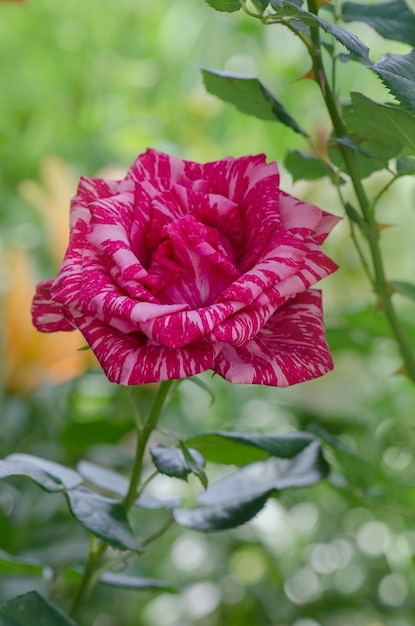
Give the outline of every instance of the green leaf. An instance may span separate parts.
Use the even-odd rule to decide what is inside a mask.
[[[55,480],[63,485],[67,489],[71,489],[83,483],[82,477],[74,470],[57,463],[38,457],[32,455],[16,453],[7,457],[7,460],[19,462],[36,467],[50,475]]]
[[[273,121],[277,120],[304,136],[308,136],[306,133],[258,79],[229,73],[202,69],[203,80],[207,91],[228,103],[232,104],[242,112],[264,120]]]
[[[360,93],[352,93],[351,96],[355,117],[359,122],[359,130],[368,136],[390,145],[398,144],[405,148],[404,151],[410,150],[410,154],[415,154],[415,118],[401,108],[390,105],[378,103],[368,98]],[[414,99],[415,97],[415,80],[414,82]]]
[[[42,578],[49,578],[52,572],[51,568],[36,560],[22,557],[19,557],[9,554],[2,550],[0,550],[0,573],[7,573],[32,576]]]
[[[216,463],[229,464],[241,466],[273,456],[281,458],[292,458],[307,446],[315,439],[308,433],[290,433],[278,435],[250,434],[221,431],[211,431],[186,440],[186,444],[190,445],[200,451],[207,460]]]
[[[200,506],[190,509],[177,509],[174,513],[174,518],[179,524],[200,530],[208,531],[219,530],[235,527],[251,519],[261,510],[267,499],[275,492],[291,487],[304,487],[312,485],[324,478],[328,472],[328,466],[322,454],[320,442],[314,440],[291,460],[284,460],[273,458],[249,464],[210,486],[198,496]]]
[[[255,7],[257,11],[261,14],[263,14],[269,3],[268,0],[252,0],[252,3]]]
[[[294,150],[296,151],[289,151],[284,162],[286,168],[292,176],[294,182],[301,180],[316,180],[328,176],[335,184],[338,180],[341,182],[345,182],[334,169],[327,163],[321,159],[305,152]]]
[[[71,513],[85,529],[112,547],[121,550],[131,550],[137,552],[142,552],[143,550],[135,540],[124,509],[121,503],[117,501],[100,495],[88,489],[80,487],[67,492],[67,497]]]
[[[413,46],[415,45],[415,15],[403,0],[389,0],[385,2],[378,2],[375,4],[359,4],[352,2],[345,2],[342,6],[342,17],[344,22],[360,21],[366,23],[370,26],[386,39],[403,42]]]
[[[359,60],[365,64],[369,63],[368,55],[369,51],[368,47],[355,35],[347,30],[337,25],[327,21],[312,13],[298,8],[293,2],[284,2],[274,15],[282,17],[292,17],[300,20],[307,25],[313,27],[319,27],[332,36],[348,50]]]
[[[208,4],[213,8],[218,11],[225,12],[234,12],[240,10],[242,5],[240,0],[206,0],[207,4]]]
[[[150,447],[150,453],[153,461],[157,469],[163,474],[180,479],[187,480],[188,475],[193,471],[193,467],[202,467],[206,464],[203,456],[196,450],[187,449],[185,446],[179,448],[174,446],[168,447],[161,444],[156,444]]]
[[[405,296],[410,300],[415,301],[415,284],[410,283],[405,281],[390,281],[390,284],[401,294]]]
[[[379,155],[370,152],[366,150],[358,143],[348,136],[342,137],[330,137],[329,140],[331,143],[335,143],[340,144],[367,157],[378,157]]]
[[[329,467],[322,453],[321,445],[319,441],[314,441],[293,459],[282,472],[275,484],[275,489],[280,490],[295,487],[304,487],[313,485],[320,481],[328,475]]]
[[[355,458],[360,460],[364,460],[354,449],[347,445],[341,440],[330,433],[318,424],[311,424],[310,430],[315,434],[321,439],[327,443],[333,448],[338,451],[350,457]]]
[[[210,505],[197,507],[190,509],[177,509],[174,513],[175,520],[179,525],[206,532],[224,530],[237,527],[251,520],[264,506],[268,498],[267,494],[244,502],[221,503]]]
[[[320,442],[309,435],[309,443],[296,455],[289,459],[269,458],[264,461],[253,463],[240,469],[210,486],[206,491],[201,493],[198,499],[200,503],[215,503],[235,498],[245,500],[263,495],[275,489],[279,490],[291,487],[307,486],[319,481],[327,474],[327,465],[322,456]]]
[[[415,154],[415,119],[406,111],[398,107],[375,102],[360,93],[351,93],[352,103],[343,107],[343,114],[352,141],[350,148],[355,144],[360,147],[359,151],[355,151],[353,156],[357,170],[363,179],[375,171],[387,167],[389,160],[401,154]],[[330,158],[340,169],[346,170],[340,151],[332,145],[329,149]]]
[[[411,112],[415,114],[415,48],[405,55],[387,53],[376,63],[371,65],[371,69],[378,75],[384,84],[398,101]]]
[[[128,493],[129,480],[124,476],[114,471],[107,468],[104,468],[92,462],[81,460],[78,464],[78,470],[85,480],[99,488],[105,491],[118,495],[122,498]]]
[[[174,593],[176,592],[175,588],[169,583],[162,580],[115,573],[109,572],[102,574],[99,578],[99,582],[106,585],[127,589],[142,590],[161,590],[165,592]]]
[[[284,4],[288,4],[283,0],[270,0],[270,4],[274,10],[278,11]],[[303,0],[291,0],[290,4],[293,5],[297,6],[299,9],[304,4]]]
[[[0,626],[78,626],[75,622],[65,615],[56,607],[48,602],[36,592],[34,591],[18,596],[0,606]]]
[[[47,492],[53,492],[62,491],[63,487],[60,481],[59,482],[36,466],[12,460],[7,459],[5,460],[0,460],[0,478],[5,478],[13,476],[22,476],[26,478],[29,478],[35,482]]]
[[[188,448],[183,441],[180,441],[180,448],[183,454],[184,459],[190,469],[191,472],[198,477],[203,487],[206,489],[208,485],[208,479],[204,469],[206,462],[204,458],[197,450]]]
[[[397,173],[401,176],[415,174],[415,158],[411,157],[401,157],[397,159],[396,165]]]

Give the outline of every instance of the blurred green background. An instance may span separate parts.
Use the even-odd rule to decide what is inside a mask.
[[[263,152],[281,162],[288,149],[304,148],[301,138],[283,126],[246,117],[204,92],[199,66],[258,76],[321,146],[330,129],[314,83],[298,79],[310,68],[306,55],[294,37],[280,27],[265,28],[242,14],[215,14],[202,0],[102,0],[98,3],[75,0],[31,0],[23,4],[0,2],[0,226],[0,284],[2,303],[2,376],[0,453],[27,452],[72,465],[82,457],[120,468],[128,466],[134,427],[127,391],[109,384],[85,352],[75,352],[83,341],[73,335],[42,336],[31,328],[29,308],[36,280],[54,276],[66,246],[68,205],[80,174],[116,176],[149,146],[198,161]],[[207,374],[202,378],[214,389],[215,401],[190,382],[183,383],[165,418],[165,425],[183,436],[214,428],[284,432],[303,428],[337,440],[338,449],[326,447],[334,471],[330,480],[312,489],[286,492],[243,529],[209,535],[174,528],[131,567],[140,574],[174,580],[182,592],[178,595],[118,591],[97,587],[82,622],[92,626],[412,626],[415,621],[415,535],[414,390],[398,372],[400,360],[381,312],[377,311],[349,235],[344,221],[329,239],[326,249],[341,269],[323,283],[329,339],[336,369],[322,379],[286,390],[232,386]],[[0,549],[15,555],[36,558],[50,565],[77,566],[87,551],[86,535],[67,514],[61,499],[17,479],[0,483]],[[383,244],[389,273],[395,279],[413,279],[414,181],[401,181],[381,202],[379,220],[396,226],[385,231]],[[0,555],[0,602],[34,588],[65,607],[68,599],[57,580],[18,576],[8,570]],[[327,182],[293,184],[282,168],[283,188],[340,215],[337,197]],[[341,90],[360,90],[374,99],[387,99],[385,90],[368,71],[352,65],[342,68]],[[400,51],[361,26],[355,30],[370,43],[374,58],[386,51]],[[412,304],[396,300],[410,335],[415,338]],[[155,520],[141,513],[133,521],[139,537],[146,536]],[[186,487],[159,480],[159,493],[186,493]],[[141,389],[139,401],[147,405],[154,391],[151,386]],[[373,194],[383,181],[380,173],[366,182]],[[340,451],[342,443],[357,455]]]

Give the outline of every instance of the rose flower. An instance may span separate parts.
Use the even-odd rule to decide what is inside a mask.
[[[321,376],[333,367],[324,333],[320,292],[308,288],[338,267],[321,250],[320,246],[338,219],[315,206],[302,202],[280,190],[278,169],[274,162],[267,164],[264,155],[230,158],[203,164],[183,160],[152,150],[138,157],[122,181],[82,178],[71,206],[69,246],[57,278],[39,283],[31,311],[35,326],[43,332],[66,331],[78,328],[97,357],[108,379],[125,386],[188,377],[210,369],[230,382],[286,386]]]

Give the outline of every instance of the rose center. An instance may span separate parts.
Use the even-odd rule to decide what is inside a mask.
[[[153,252],[148,270],[148,276],[146,283],[158,300],[164,304],[180,303],[184,302],[193,308],[199,308],[213,303],[223,290],[241,275],[234,263],[234,252],[229,242],[218,230],[205,225],[197,220],[192,216],[184,216],[162,227],[160,240]]]

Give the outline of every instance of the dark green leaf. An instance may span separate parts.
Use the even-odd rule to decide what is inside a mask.
[[[168,476],[186,480],[189,474],[194,471],[193,467],[203,467],[205,463],[203,456],[196,450],[192,450],[188,449],[184,446],[179,448],[174,446],[168,447],[161,444],[155,444],[150,449],[150,453],[153,461],[157,469],[162,473]]]
[[[208,485],[208,480],[204,469],[206,462],[204,458],[197,450],[188,448],[183,441],[180,441],[180,448],[183,454],[184,459],[189,468],[192,473],[198,477],[203,487],[206,489]]]
[[[350,148],[357,144],[360,149],[355,151],[353,157],[356,168],[363,179],[372,173],[387,166],[390,159],[396,157],[401,153],[414,152],[415,146],[415,129],[414,118],[408,113],[399,107],[382,104],[373,101],[359,93],[352,93],[352,103],[343,107],[343,113],[351,138]],[[342,170],[347,171],[340,151],[333,143],[329,149],[329,155],[332,161]]]
[[[411,112],[415,114],[415,48],[405,55],[387,53],[377,62],[370,67],[379,77],[395,98],[405,107]]]
[[[99,579],[99,582],[110,586],[119,587],[126,589],[145,590],[161,590],[165,592],[176,593],[174,587],[168,582],[161,580],[122,574],[108,572],[101,575]]]
[[[318,424],[313,424],[309,429],[321,439],[327,443],[333,448],[338,451],[348,456],[353,458],[357,458],[363,460],[360,456],[354,449],[347,445],[341,440],[330,433]]]
[[[274,486],[278,490],[294,487],[304,487],[313,485],[320,481],[327,476],[329,469],[327,462],[322,453],[321,445],[319,441],[314,441],[295,457],[286,467],[281,473]]]
[[[103,541],[112,547],[121,550],[131,550],[137,552],[142,552],[142,549],[135,540],[124,509],[120,502],[100,495],[85,488],[77,488],[67,492],[68,501],[71,512],[84,528]]]
[[[369,63],[368,55],[369,51],[368,47],[355,35],[347,30],[337,25],[327,21],[312,13],[298,8],[293,2],[284,2],[276,13],[277,16],[286,17],[292,17],[300,20],[309,26],[314,27],[319,27],[332,36],[347,49],[358,59],[365,64]]]
[[[240,0],[205,0],[209,5],[216,10],[223,12],[231,12],[238,11],[242,6]]]
[[[190,509],[177,509],[174,513],[174,517],[177,523],[186,527],[205,532],[223,530],[237,527],[251,520],[264,506],[268,496],[265,495],[245,502],[223,503],[197,507]]]
[[[75,622],[65,615],[57,608],[48,602],[36,592],[33,591],[12,599],[0,606],[0,626],[77,626]]]
[[[370,26],[382,36],[387,39],[403,42],[413,46],[415,45],[415,15],[403,0],[387,0],[389,1],[366,4],[359,4],[352,2],[345,2],[342,6],[342,17],[345,22],[358,21],[364,22]]]
[[[310,435],[308,445],[302,449],[299,453],[289,460],[285,459],[269,458],[264,461],[250,464],[219,481],[211,485],[206,491],[201,493],[198,499],[201,504],[224,502],[234,499],[245,501],[263,495],[275,489],[283,489],[290,487],[307,486],[322,479],[327,474],[327,467],[321,453],[321,443]]]
[[[274,10],[278,11],[286,2],[283,0],[270,0],[270,4]],[[303,0],[291,0],[290,4],[293,5],[297,6],[299,9],[304,4]]]
[[[297,180],[314,180],[329,176],[333,182],[339,181],[344,182],[336,171],[327,163],[321,159],[307,153],[295,150],[296,151],[289,151],[284,163],[286,168],[292,176],[295,183]]]
[[[37,467],[37,466],[7,459],[5,460],[0,460],[0,478],[5,478],[13,476],[21,476],[29,478],[35,482],[46,491],[51,492],[62,491],[63,487],[60,481],[58,482],[48,474]]]
[[[328,466],[322,454],[320,442],[314,440],[293,459],[289,461],[272,458],[248,465],[217,482],[209,486],[207,490],[201,493],[198,498],[200,506],[190,509],[177,509],[174,513],[174,517],[179,524],[206,531],[220,530],[235,527],[251,519],[261,510],[267,499],[273,492],[292,487],[303,487],[312,485],[319,481],[327,475]]]
[[[213,431],[188,439],[186,443],[199,450],[208,461],[219,463],[243,466],[253,462],[265,459],[270,455],[281,458],[292,458],[313,441],[312,436],[307,433],[290,433],[278,435],[250,434],[221,431]]]
[[[409,157],[401,157],[397,159],[396,166],[397,172],[400,176],[412,174],[415,174],[415,158]]]
[[[0,550],[0,573],[9,573],[34,576],[36,577],[45,578],[49,576],[51,572],[51,568],[38,561],[21,557],[17,557]]]
[[[328,140],[332,143],[340,144],[367,157],[375,157],[380,156],[374,153],[369,152],[363,148],[349,136],[342,137],[332,137]]]
[[[385,142],[391,145],[398,143],[404,147],[410,150],[410,154],[415,154],[415,118],[405,111],[395,106],[378,103],[368,98],[360,93],[351,93],[353,107],[356,118],[360,121],[359,128],[361,132]],[[414,89],[414,99],[415,97],[415,81],[413,81]],[[414,73],[415,71],[415,55],[414,57]]]
[[[390,281],[390,283],[397,291],[411,300],[415,302],[415,284],[410,283],[405,281]]]
[[[127,494],[129,482],[126,477],[107,468],[104,468],[94,463],[83,460],[78,463],[78,470],[85,480],[103,490],[123,497]]]
[[[269,3],[268,0],[252,0],[252,2],[255,7],[260,14],[263,14]]]
[[[13,454],[7,457],[7,460],[12,461],[20,462],[26,465],[30,465],[43,471],[50,475],[55,480],[59,482],[67,489],[71,489],[83,483],[82,477],[74,470],[57,463],[36,456],[25,454]]]
[[[262,84],[258,79],[244,76],[236,75],[225,72],[217,72],[210,70],[202,69],[203,80],[206,88],[210,93],[227,102],[232,104],[242,112],[266,120],[273,121],[277,120],[299,133],[307,137],[307,134],[297,123],[284,108]]]

